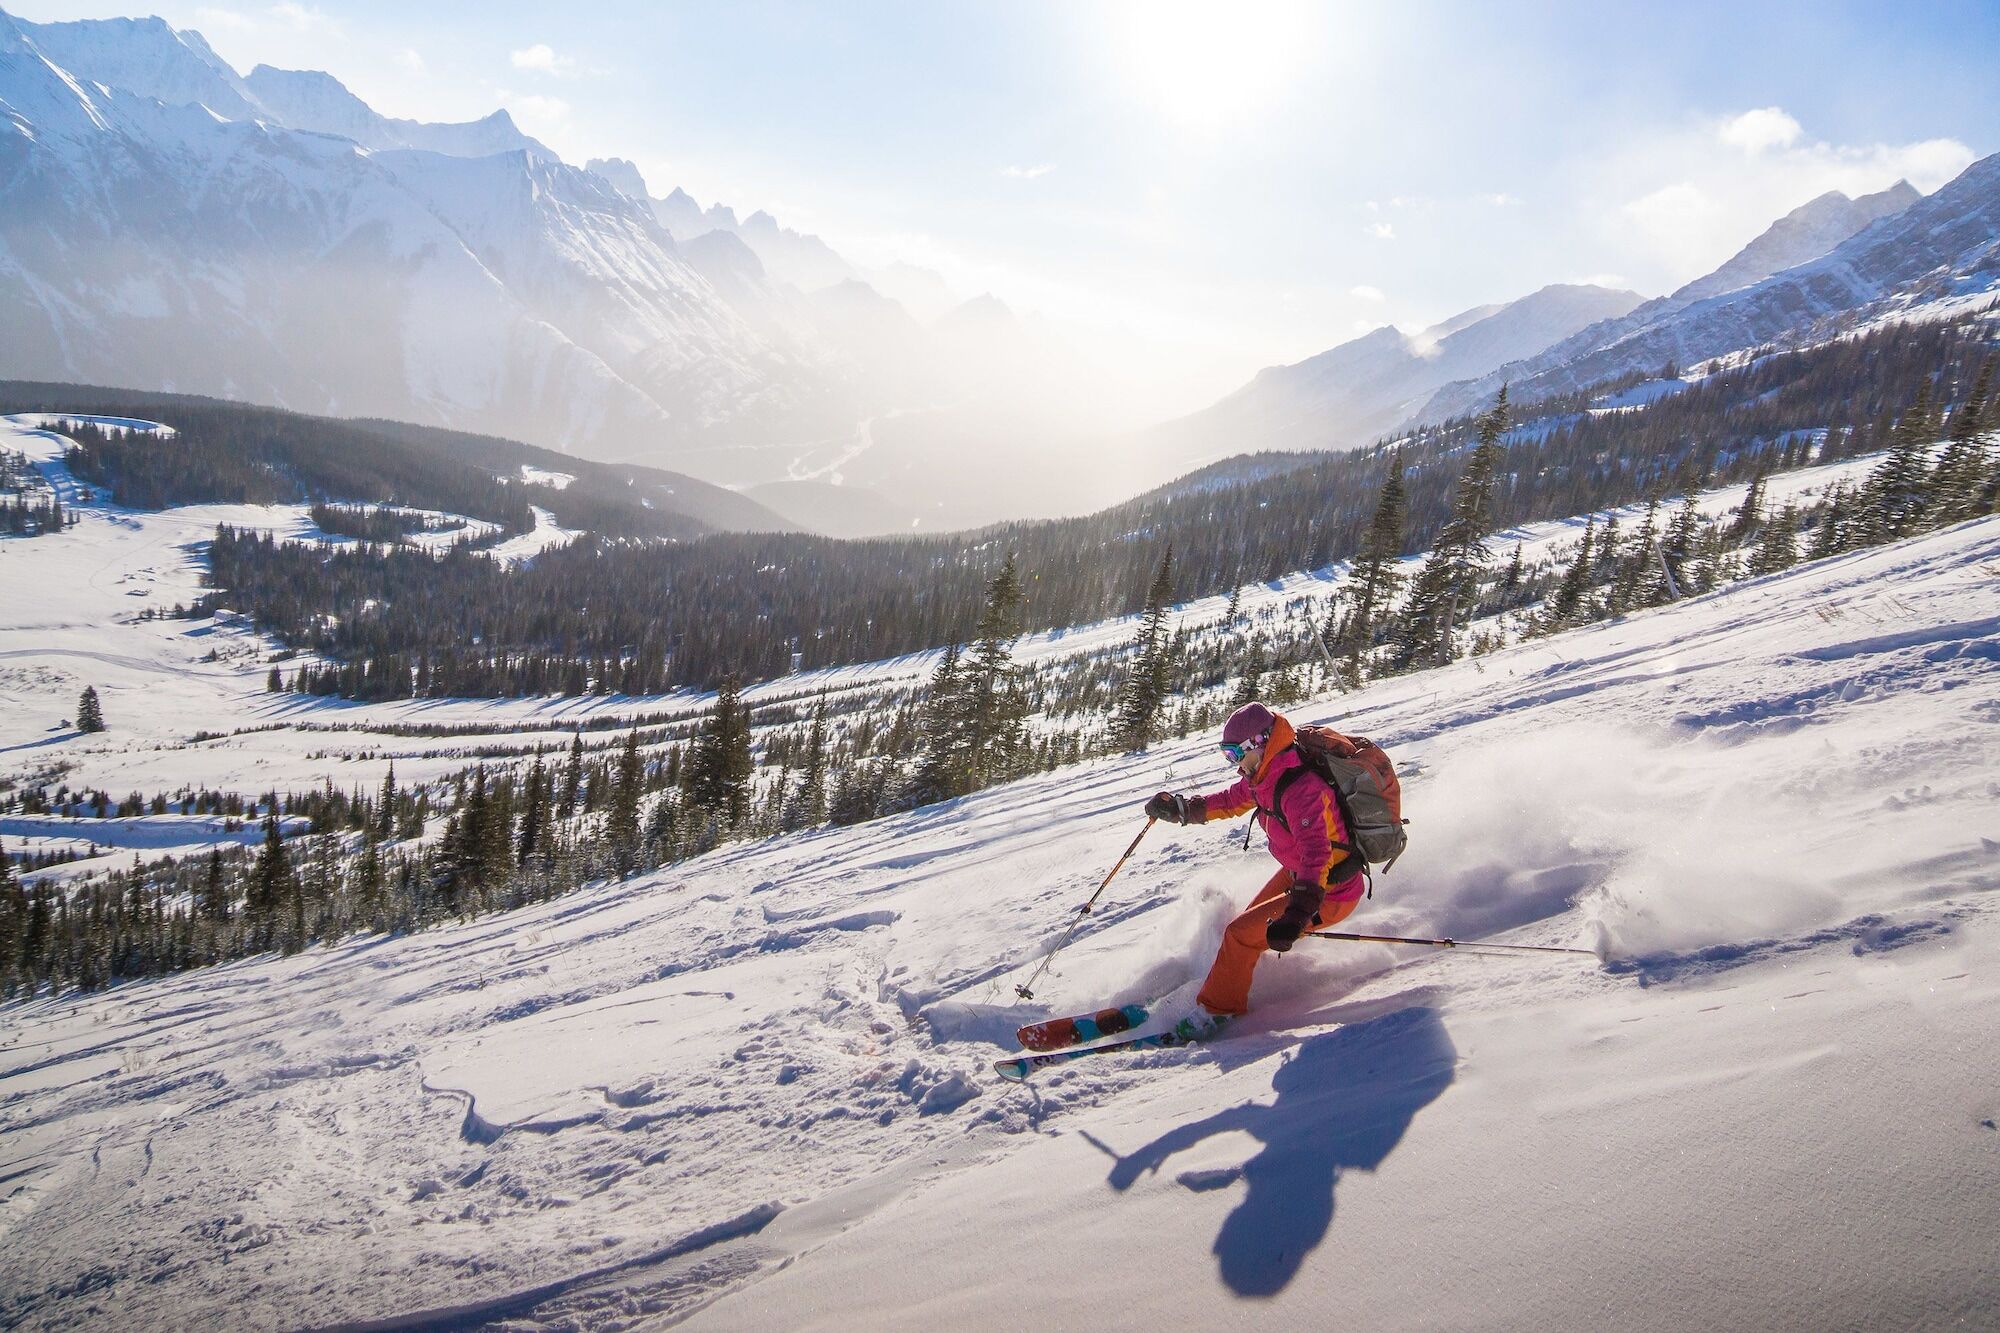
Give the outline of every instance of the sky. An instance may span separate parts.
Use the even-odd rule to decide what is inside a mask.
[[[729,4],[453,2],[171,3],[149,8],[178,28],[198,30],[232,65],[327,69],[385,115],[434,120],[471,120],[500,107],[571,162],[613,155],[637,162],[655,195],[679,185],[700,202],[768,212],[866,266],[902,260],[936,269],[963,296],[984,292],[1072,327],[1117,330],[1182,356],[1193,395],[1223,393],[1260,366],[1297,361],[1387,322],[1414,331],[1476,305],[1514,299],[1551,282],[1599,282],[1656,296],[1717,266],[1782,213],[1829,189],[1870,192],[1905,177],[1927,192],[2000,145],[2000,4],[1658,4],[1262,3]],[[10,12],[34,21],[149,13],[134,0],[7,0]]]

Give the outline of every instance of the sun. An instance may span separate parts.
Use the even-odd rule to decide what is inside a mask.
[[[1109,64],[1130,96],[1172,121],[1191,128],[1215,131],[1252,121],[1285,93],[1304,64],[1317,10],[1302,0],[1240,0],[1227,4],[1188,0],[1134,0],[1105,8]]]

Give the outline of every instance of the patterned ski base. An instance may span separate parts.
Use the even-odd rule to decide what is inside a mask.
[[[1098,1011],[1092,1014],[1053,1018],[1021,1027],[1016,1034],[1020,1045],[1030,1051],[1045,1052],[1090,1042],[1129,1031],[1147,1021],[1148,1011],[1142,1006],[1133,1004]]]
[[[1191,1045],[1216,1036],[1227,1022],[1226,1016],[1212,1019],[1193,1017],[1184,1019],[1173,1028],[1159,1033],[1096,1046],[1088,1046],[1030,1055],[996,1062],[993,1068],[1005,1080],[1018,1082],[1026,1080],[1035,1070],[1069,1061],[1103,1055]]]

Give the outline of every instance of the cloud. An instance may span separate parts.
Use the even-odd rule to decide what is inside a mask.
[[[1004,177],[1013,179],[1032,180],[1037,179],[1052,172],[1055,168],[1053,164],[1045,163],[1032,166],[1011,165],[1001,168],[999,174]]]
[[[1479,200],[1492,206],[1501,208],[1518,205],[1521,201],[1516,197],[1504,192],[1496,192],[1478,195]]]
[[[324,13],[304,5],[287,0],[271,7],[270,13],[282,22],[301,32],[339,32],[338,25]]]
[[[1349,295],[1354,298],[1373,303],[1381,303],[1387,300],[1385,293],[1375,287],[1363,284],[1352,287],[1349,291]]]
[[[1719,126],[1718,135],[1723,142],[1748,154],[1755,155],[1776,148],[1789,147],[1803,136],[1803,128],[1797,120],[1778,107],[1768,107],[1745,112]]]
[[[1366,231],[1377,239],[1392,240],[1395,235],[1393,225],[1386,222],[1379,222],[1367,225]]]
[[[568,75],[576,72],[576,62],[573,57],[560,56],[546,43],[538,43],[529,47],[511,52],[510,57],[513,68],[557,75]]]
[[[569,103],[559,98],[536,94],[511,94],[503,90],[500,97],[516,120],[529,130],[536,133],[550,133],[567,127],[572,109]]]
[[[1839,144],[1816,140],[1781,108],[1767,107],[1723,119],[1701,121],[1630,142],[1591,172],[1604,186],[1601,208],[1592,223],[1605,241],[1592,266],[1624,271],[1641,290],[1670,290],[1718,266],[1786,213],[1827,192],[1838,191],[1852,197],[1878,192],[1904,178],[1921,191],[1931,192],[1969,166],[1976,156],[1965,144],[1947,137],[1907,143]]]
[[[420,75],[426,72],[427,66],[421,54],[414,49],[405,47],[395,53],[394,59],[399,66],[409,73]]]

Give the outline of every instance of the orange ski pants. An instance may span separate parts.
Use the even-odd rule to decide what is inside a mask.
[[[1267,951],[1266,926],[1282,909],[1282,903],[1293,880],[1291,871],[1281,868],[1258,892],[1248,907],[1231,921],[1225,932],[1218,952],[1197,999],[1212,1014],[1239,1015],[1248,1011],[1252,975],[1261,956]],[[1333,926],[1351,914],[1362,900],[1364,883],[1357,875],[1350,884],[1339,884],[1329,891],[1319,912],[1320,921],[1307,932]]]

